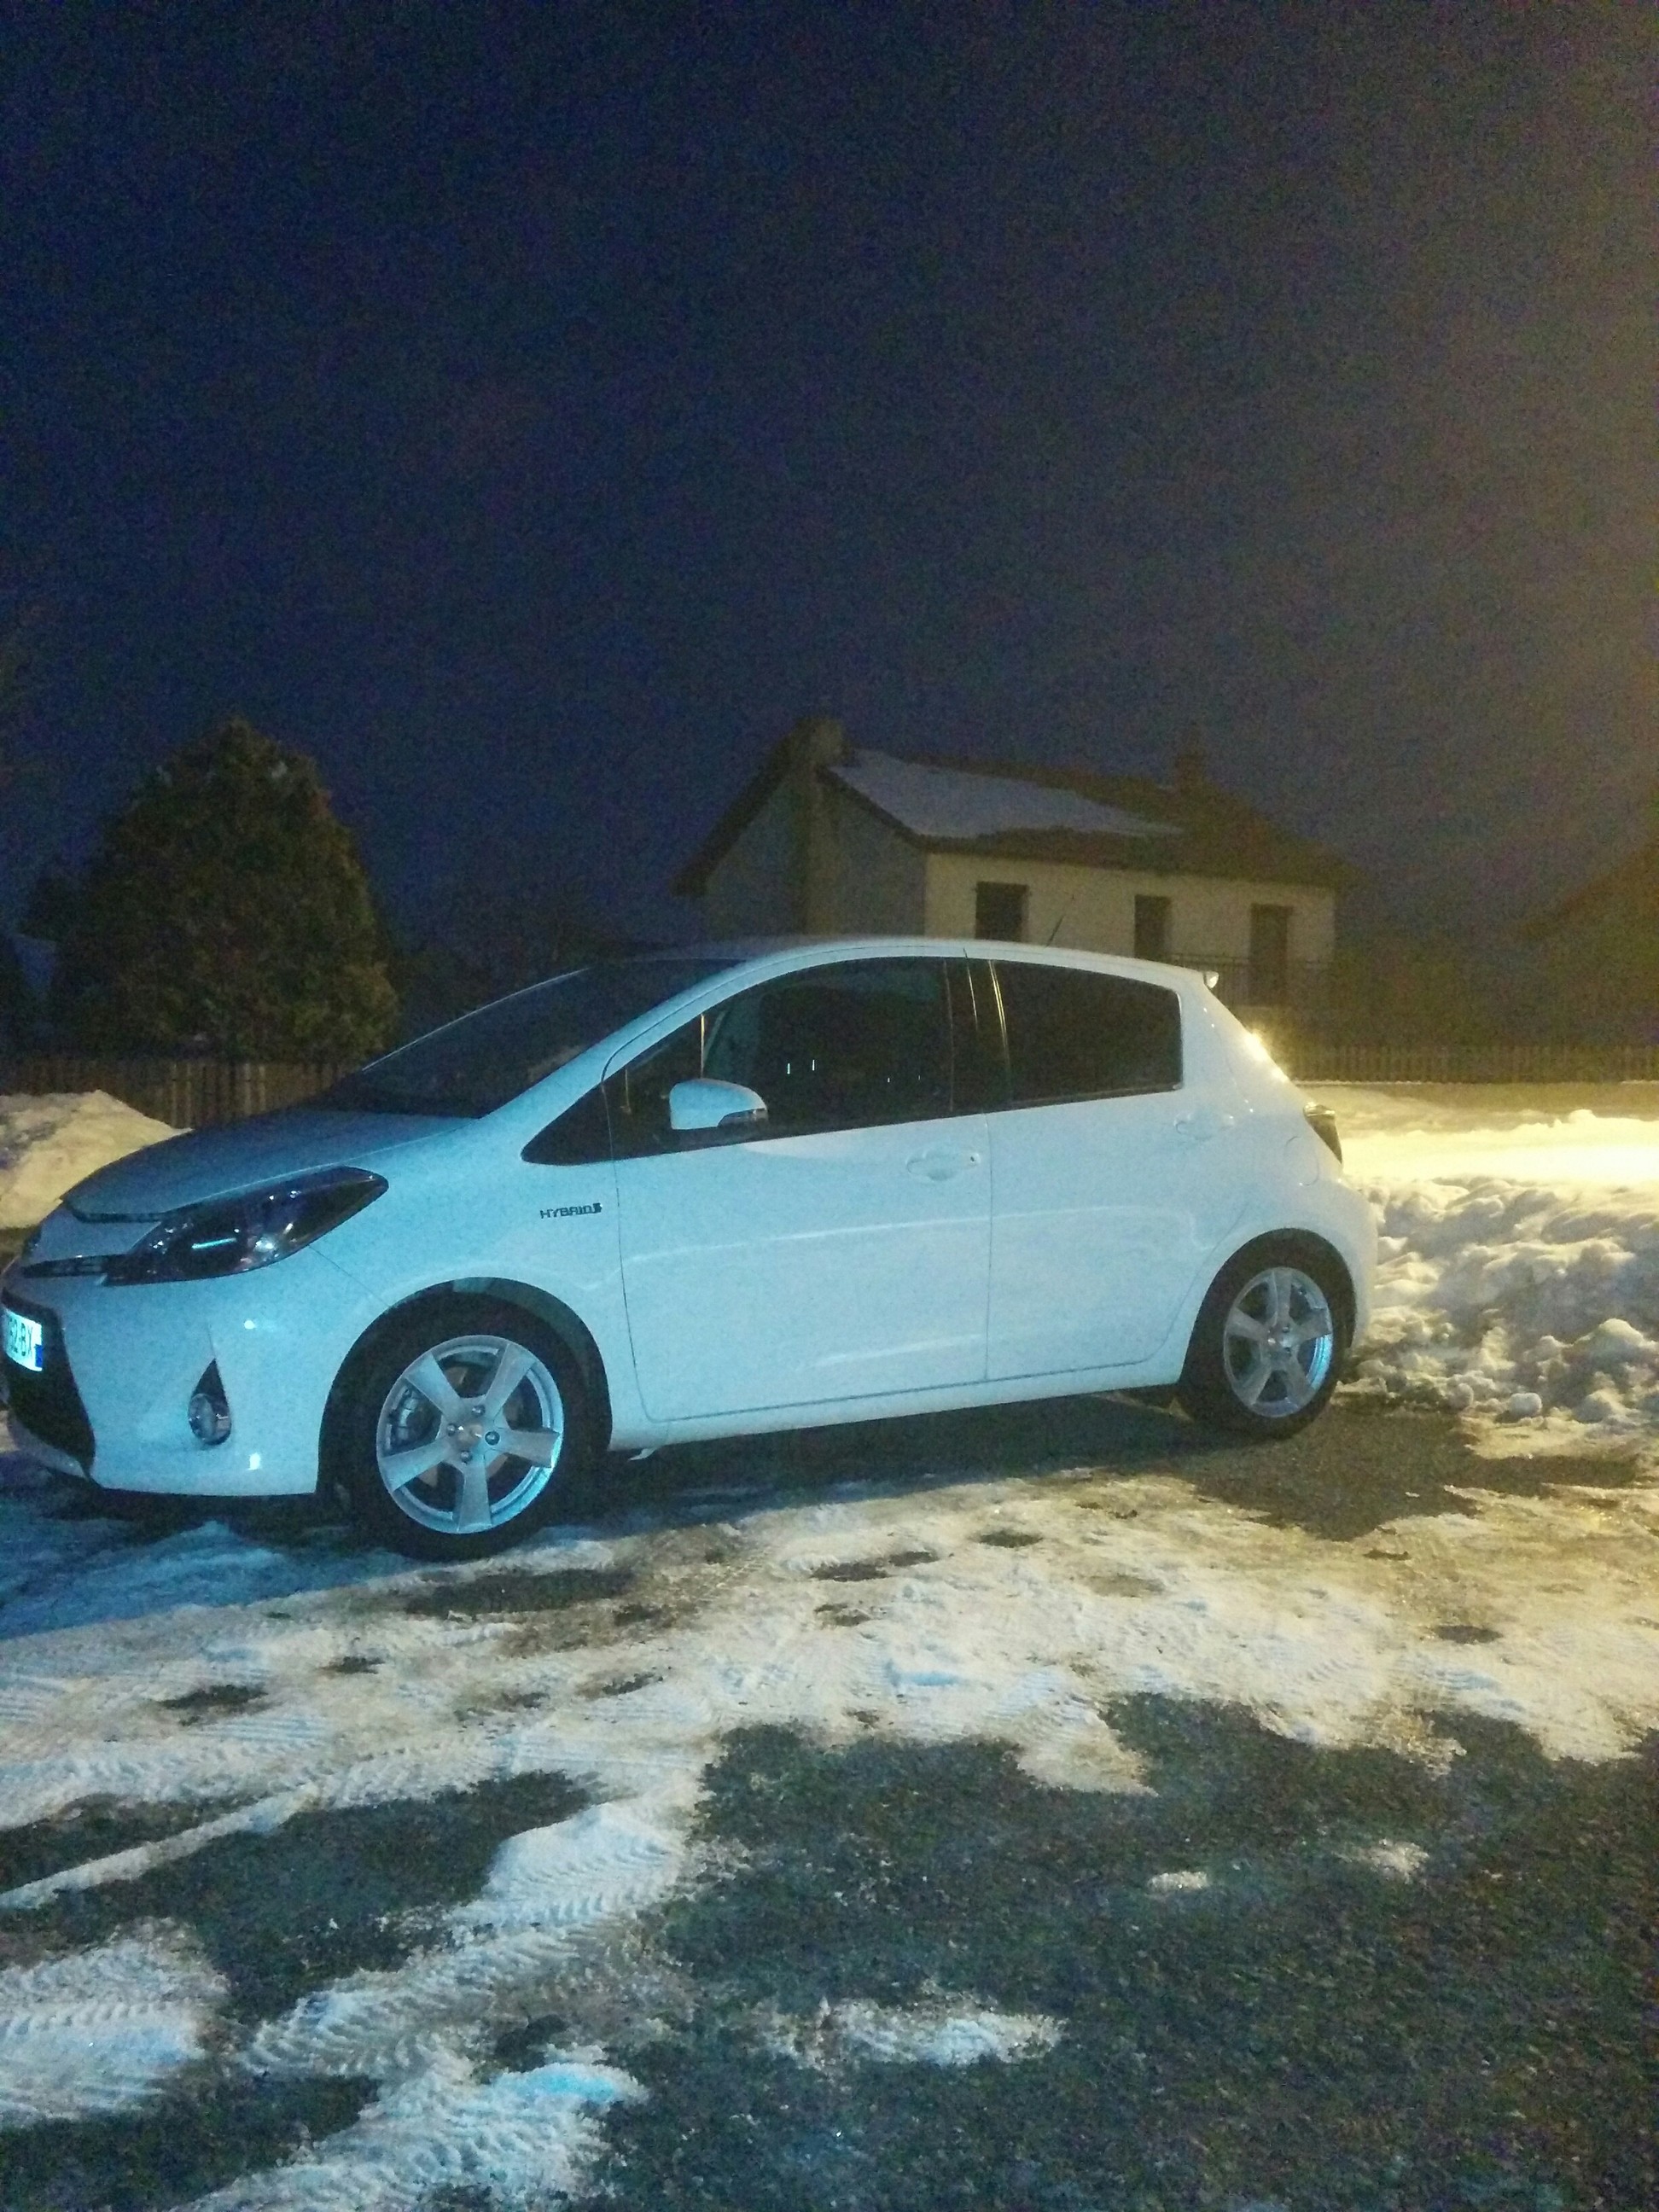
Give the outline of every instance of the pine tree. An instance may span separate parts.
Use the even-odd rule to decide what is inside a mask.
[[[110,823],[85,876],[76,912],[61,943],[53,1011],[76,1039],[89,1049],[143,1053],[194,1048],[234,1059],[356,1060],[382,1048],[396,1029],[397,1004],[368,884],[350,836],[335,817],[313,761],[233,718],[150,772]]]

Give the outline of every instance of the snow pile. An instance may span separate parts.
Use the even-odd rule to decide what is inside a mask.
[[[146,1116],[102,1091],[84,1094],[0,1095],[0,1229],[29,1227],[44,1218],[67,1190],[108,1163],[179,1133],[167,1125]]]
[[[1379,1268],[1371,1330],[1355,1362],[1358,1389],[1475,1416],[1489,1428],[1517,1427],[1530,1446],[1544,1439],[1649,1437],[1659,1431],[1659,1121],[1579,1108],[1544,1121],[1484,1102],[1476,1085],[1464,1102],[1331,1088],[1352,1176],[1369,1193],[1380,1220]]]

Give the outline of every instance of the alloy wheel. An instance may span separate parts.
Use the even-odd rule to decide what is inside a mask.
[[[1229,1387],[1240,1405],[1262,1419],[1286,1419],[1304,1411],[1318,1395],[1330,1370],[1337,1340],[1337,1325],[1326,1295],[1313,1276],[1296,1266],[1281,1264],[1265,1268],[1243,1285],[1229,1310],[1222,1331],[1222,1365]]]
[[[438,1534],[457,1536],[481,1535],[521,1516],[552,1481],[565,1441],[565,1409],[558,1385],[546,1364],[527,1347],[505,1336],[484,1334],[453,1338],[423,1352],[404,1369],[386,1395],[376,1421],[375,1448],[380,1479],[389,1498],[408,1518]]]

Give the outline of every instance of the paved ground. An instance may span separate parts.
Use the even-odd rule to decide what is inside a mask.
[[[1605,1620],[1659,1633],[1651,1492],[1632,1461],[1476,1458],[1443,1419],[1345,1409],[1272,1452],[1218,1444],[1158,1411],[1093,1401],[684,1452],[617,1473],[580,1544],[470,1576],[406,1575],[285,1508],[247,1515],[243,1528],[295,1565],[295,1598],[247,1607],[235,1643],[189,1615],[191,1649],[222,1656],[100,1722],[103,1753],[174,1759],[165,1790],[84,1795],[0,1839],[5,1887],[156,1842],[203,1819],[176,1761],[222,1755],[222,1802],[249,1744],[297,1758],[277,1724],[302,1668],[309,1714],[430,1663],[447,1668],[447,1741],[492,1747],[482,1780],[364,1802],[320,1802],[92,1885],[35,1893],[0,1917],[0,1969],[18,1972],[149,1929],[180,1930],[224,1988],[203,2054],[125,2112],[41,2120],[0,2134],[0,2204],[10,2209],[291,2203],[398,2203],[327,2162],[328,2145],[370,2141],[388,2061],[250,2064],[274,2021],[303,2022],[359,1986],[405,2004],[410,1973],[455,1934],[505,1841],[530,1829],[563,1833],[632,1787],[592,1748],[653,1698],[690,1692],[708,1638],[733,1648],[748,1618],[777,1646],[682,1724],[702,1743],[681,1875],[493,1982],[480,1978],[457,2108],[491,2080],[546,2081],[551,2060],[626,2069],[626,2094],[589,2104],[571,2186],[619,2206],[1066,2212],[1654,2212],[1654,1760],[1637,1686],[1612,1687]],[[0,1645],[82,1701],[155,1664],[155,1617]],[[416,2203],[445,2212],[559,2202],[556,2180],[469,2166],[435,2126]],[[1078,1621],[1113,1642],[1081,1722],[1048,1678],[1079,1668]],[[1022,1638],[1019,1669],[963,1687],[962,1618],[1000,1647]],[[128,1552],[190,1542],[198,1514],[174,1506],[115,1535]],[[54,1490],[28,1506],[46,1516],[85,1510]],[[667,1760],[674,1738],[659,1709],[648,1756]]]

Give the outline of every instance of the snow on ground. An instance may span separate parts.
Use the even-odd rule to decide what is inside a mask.
[[[694,1829],[705,1775],[738,1729],[775,1724],[836,1746],[884,1735],[917,1744],[1003,1741],[1030,1775],[1059,1788],[1135,1792],[1147,1786],[1139,1759],[1113,1729],[1114,1702],[1144,1692],[1244,1708],[1274,1731],[1319,1747],[1381,1746],[1439,1768],[1457,1759],[1460,1716],[1512,1722],[1556,1758],[1614,1759],[1659,1723],[1659,1488],[1469,1495],[1465,1511],[1409,1514],[1353,1540],[1332,1540],[1202,1496],[1171,1474],[1111,1478],[1082,1468],[1036,1481],[944,1481],[919,1492],[849,1483],[804,1501],[753,1494],[741,1521],[679,1522],[650,1512],[615,1536],[576,1531],[447,1577],[392,1565],[374,1584],[307,1590],[268,1603],[204,1603],[16,1638],[0,1675],[0,1807],[20,1826],[94,1799],[179,1809],[178,1831],[48,1876],[0,1899],[11,1928],[61,1887],[112,1885],[237,1833],[272,1833],[296,1812],[383,1804],[539,1771],[568,1774],[591,1794],[586,1808],[506,1843],[477,1895],[447,1910],[407,1959],[322,1986],[246,2034],[239,2062],[271,2081],[369,2076],[378,2095],[352,2126],[210,2199],[216,2208],[411,2206],[465,2183],[505,2207],[580,2188],[604,2106],[639,2094],[617,2040],[648,2033],[661,1982],[639,1962],[641,1926],[678,1890],[716,1876]],[[131,2104],[228,2025],[176,1929],[155,1929],[62,1966],[72,1986],[0,1986],[20,2064],[0,2034],[0,2074],[14,2114]],[[808,2066],[1027,2063],[1055,2042],[1063,2023],[992,2010],[972,1991],[939,1990],[905,2008],[855,1993],[808,2015],[756,2021],[756,2047]],[[604,1575],[580,1613],[477,1610],[465,1601],[475,1581]],[[1432,1879],[1437,1837],[1334,1835],[1328,1849],[1383,1883]],[[568,2027],[526,2071],[489,2071],[489,2027],[545,2014],[552,1988]],[[100,2065],[59,2077],[30,2053],[73,2039],[95,1965]],[[1224,1903],[1240,1870],[1185,1858],[1148,1882],[1167,1910],[1196,1890]],[[245,1698],[186,1727],[179,1702],[229,1689]],[[569,1993],[598,1990],[589,2018]]]
[[[123,1937],[74,1954],[0,1972],[0,2127],[115,2112],[133,2106],[173,2069],[203,2056],[205,2030],[226,1990],[222,1979],[183,1942],[170,1934],[159,1940]]]
[[[31,1226],[52,1210],[64,1192],[107,1163],[179,1133],[168,1125],[144,1115],[104,1092],[83,1094],[0,1094],[0,1230]]]
[[[1348,1174],[1370,1194],[1380,1222],[1380,1264],[1371,1331],[1357,1359],[1358,1389],[1465,1413],[1484,1429],[1491,1448],[1582,1447],[1587,1439],[1659,1438],[1659,1085],[1636,1084],[1528,1091],[1518,1085],[1321,1086],[1341,1127]]]
[[[650,2027],[662,1979],[640,1950],[651,1912],[685,1887],[717,1877],[695,1827],[706,1775],[738,1729],[773,1724],[838,1746],[880,1735],[917,1744],[1002,1741],[1031,1777],[1065,1790],[1142,1791],[1146,1775],[1109,1718],[1116,1701],[1146,1693],[1243,1708],[1270,1729],[1317,1747],[1379,1746],[1440,1768],[1458,1758],[1461,1716],[1512,1723],[1555,1759],[1613,1759],[1659,1725],[1659,1483],[1468,1494],[1463,1510],[1413,1513],[1340,1541],[1209,1498],[1172,1473],[939,1481],[918,1490],[849,1483],[801,1501],[758,1487],[696,1516],[644,1511],[620,1533],[571,1530],[483,1567],[440,1576],[328,1540],[277,1545],[211,1523],[148,1544],[108,1520],[51,1517],[64,1487],[0,1457],[0,1555],[13,1561],[0,1634],[0,1819],[17,1828],[94,1802],[176,1809],[177,1830],[13,1889],[0,1902],[12,1929],[60,1888],[117,1885],[238,1833],[276,1833],[295,1813],[381,1805],[540,1772],[568,1775],[589,1794],[586,1809],[505,1844],[478,1894],[446,1911],[400,1965],[351,1972],[246,2031],[232,2027],[210,1969],[167,1923],[0,1975],[0,2114],[26,2120],[131,2108],[210,2045],[271,2079],[369,2076],[377,2095],[350,2126],[203,2201],[217,2212],[419,2205],[463,2187],[503,2208],[581,2191],[605,2106],[642,2094],[619,2060]],[[1353,1172],[1378,1203],[1386,1244],[1377,1318],[1356,1388],[1481,1408],[1496,1433],[1624,1439],[1659,1428],[1659,1183],[1653,1118],[1566,1107],[1559,1113],[1333,1091]],[[910,2008],[860,1995],[752,2024],[757,2048],[808,2067],[1032,2063],[1065,2033],[1060,2021],[997,2012],[971,1990],[932,1990]],[[1381,1884],[1433,1880],[1435,1835],[1334,1837],[1329,1850]],[[593,1575],[593,1599],[550,1614],[464,1601],[474,1582]],[[553,1985],[568,2028],[522,2071],[490,2068],[489,2027],[544,2016]],[[1198,1890],[1224,1903],[1238,1870],[1186,1859],[1149,1879],[1162,1911]],[[179,1712],[215,1694],[221,1706],[183,1726]],[[1545,1411],[1509,1411],[1525,1388]]]

